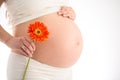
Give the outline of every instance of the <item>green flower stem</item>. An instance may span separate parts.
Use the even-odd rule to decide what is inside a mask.
[[[28,69],[29,63],[31,58],[29,57],[25,68],[24,73],[22,79],[23,80],[25,80],[26,74]]]

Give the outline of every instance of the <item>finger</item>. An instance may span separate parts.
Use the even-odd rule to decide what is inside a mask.
[[[60,10],[65,10],[69,8],[66,6],[62,6]]]
[[[69,19],[74,20],[75,18],[71,16],[68,16]]]
[[[63,16],[69,18],[73,20],[75,19],[75,13],[72,11],[65,11],[67,12],[63,14]]]
[[[74,10],[70,7],[68,7],[62,6],[59,12],[57,13],[62,16],[70,19],[73,20],[75,19],[75,15]]]
[[[65,10],[61,10],[60,9],[59,14],[66,15],[71,14],[71,11],[66,10],[64,9]]]
[[[35,45],[32,41],[31,43],[32,47],[35,52]]]
[[[77,17],[73,14],[72,14],[67,17],[73,20],[75,20],[75,17]]]
[[[66,11],[66,7],[62,6],[58,12],[59,15],[64,14],[62,13]]]
[[[25,52],[20,49],[13,49],[12,51],[18,54],[25,55],[23,56],[28,56]]]
[[[66,12],[61,15],[64,17],[69,18],[70,14]]]
[[[35,45],[33,41],[33,40],[30,39],[25,37],[25,40],[30,43],[30,44],[34,51],[35,51]]]
[[[60,10],[62,12],[72,13],[73,15],[74,11],[71,7],[66,7]]]
[[[30,57],[32,57],[32,56],[31,52],[26,48],[28,47],[23,46],[22,45],[21,50],[25,53]]]
[[[68,11],[62,11],[62,10],[57,13],[62,16],[64,15],[67,15],[68,13]]]
[[[62,6],[60,10],[63,11],[72,11],[74,10],[70,7],[63,6],[63,8]]]
[[[28,41],[24,40],[23,39],[23,43],[31,52],[32,54],[34,50],[32,46]]]
[[[58,11],[57,14],[60,15],[63,13],[60,11]]]
[[[33,55],[33,52],[34,50],[29,42],[25,40],[23,40],[23,44],[22,47],[23,45],[28,48],[28,49]]]
[[[31,45],[34,51],[35,51],[35,46],[34,41],[29,38],[25,38]]]

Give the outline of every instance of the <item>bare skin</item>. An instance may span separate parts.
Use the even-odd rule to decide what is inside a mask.
[[[78,59],[80,56],[82,48],[82,41],[81,34],[79,30],[77,25],[75,24],[73,20],[75,19],[75,14],[71,7],[62,7],[60,11],[58,12],[53,13],[46,15],[40,17],[23,23],[18,25],[14,28],[14,36],[10,36],[8,33],[5,33],[5,35],[9,35],[6,39],[4,39],[0,37],[0,40],[3,42],[12,49],[13,52],[18,53],[23,55],[28,56],[34,59],[39,62],[54,66],[59,67],[69,67],[73,65]],[[28,25],[33,22],[38,21],[38,20],[42,22],[47,26],[48,30],[50,33],[48,40],[42,43],[38,42],[33,42],[29,37],[27,32],[28,28]],[[23,44],[26,47],[22,48]],[[1,33],[2,31],[2,29],[0,29]]]

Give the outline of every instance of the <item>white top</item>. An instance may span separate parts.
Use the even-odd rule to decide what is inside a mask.
[[[62,5],[63,6],[68,5],[68,1],[70,0],[7,0],[5,4],[7,9],[7,13],[9,20],[13,27],[17,25],[18,24],[28,21],[41,16],[44,15],[54,12],[58,11]]]

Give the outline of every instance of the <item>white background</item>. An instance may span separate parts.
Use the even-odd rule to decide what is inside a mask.
[[[79,60],[73,67],[73,80],[120,80],[120,0],[70,0],[71,2],[72,7],[74,8],[77,15],[77,17],[75,21],[78,25],[81,31],[83,37],[84,45],[83,51],[81,56]],[[5,44],[0,43],[0,80],[7,80],[6,77],[6,72],[7,62],[10,50],[9,48],[4,45]],[[1,17],[3,25],[6,22]]]

